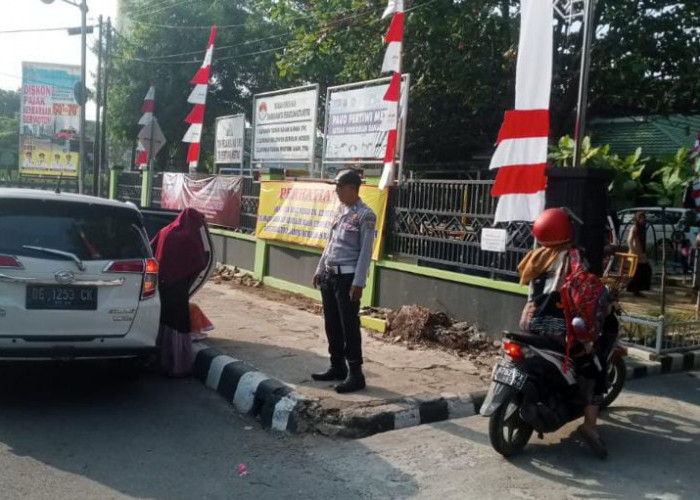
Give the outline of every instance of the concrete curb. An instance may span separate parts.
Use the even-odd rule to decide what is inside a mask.
[[[627,358],[627,371],[628,379],[635,379],[655,375],[685,371],[696,369],[700,369],[700,350],[683,353],[671,353],[659,356],[654,360],[646,361]]]
[[[283,383],[259,371],[247,364],[200,343],[193,344],[195,354],[193,376],[218,393],[234,406],[237,411],[259,418],[264,428],[286,432],[297,432],[303,427],[298,420],[298,412],[307,400]]]
[[[242,361],[229,356],[202,343],[195,343],[193,347],[195,352],[193,376],[225,398],[238,412],[257,417],[264,428],[288,433],[318,432],[322,434],[350,438],[361,438],[380,433],[426,424],[478,415],[487,392],[487,388],[462,395],[444,394],[437,396],[419,396],[390,401],[377,405],[358,408],[332,409],[325,408],[317,402],[295,392],[293,388],[261,372]],[[657,362],[627,358],[627,379],[631,380],[668,373],[700,368],[700,350],[688,353],[667,355]]]

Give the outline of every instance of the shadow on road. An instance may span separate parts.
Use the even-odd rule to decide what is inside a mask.
[[[127,377],[109,363],[16,363],[0,365],[0,465],[4,495],[17,498],[39,484],[46,488],[48,498],[72,498],[79,491],[81,497],[104,498],[119,494],[132,497],[161,499],[192,498],[336,498],[362,495],[367,491],[381,492],[384,486],[380,480],[367,480],[362,484],[352,483],[329,464],[323,462],[315,450],[330,449],[335,445],[324,438],[274,435],[262,429],[250,418],[239,416],[216,394],[192,379],[167,379],[151,374]],[[416,494],[417,486],[412,477],[397,470],[377,455],[369,454],[365,459],[367,466],[393,477],[401,476],[391,496],[406,497]],[[240,478],[235,470],[240,463],[246,463],[249,475]],[[362,443],[353,442],[353,449],[362,452]],[[35,492],[28,497],[42,496]]]

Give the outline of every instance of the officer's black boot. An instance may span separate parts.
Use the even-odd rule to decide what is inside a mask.
[[[315,373],[311,375],[314,380],[319,381],[324,381],[345,380],[348,373],[348,369],[345,360],[341,360],[331,359],[331,365],[329,369],[324,372]]]
[[[362,367],[361,363],[355,362],[351,362],[349,365],[349,373],[347,378],[340,384],[335,387],[336,392],[341,393],[346,393],[358,391],[364,389],[366,386],[365,378],[362,371]]]

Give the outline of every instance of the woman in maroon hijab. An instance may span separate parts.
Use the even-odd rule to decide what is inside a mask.
[[[208,264],[208,260],[203,241],[204,216],[194,209],[188,208],[183,211],[174,222],[160,230],[151,242],[155,256],[159,263],[159,281],[161,304],[161,325],[160,340],[162,352],[161,363],[170,374],[179,375],[188,373],[191,366],[192,351],[190,335],[189,294],[191,285]]]

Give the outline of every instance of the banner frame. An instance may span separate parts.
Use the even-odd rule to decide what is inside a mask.
[[[21,75],[20,100],[19,123],[18,137],[17,141],[18,147],[18,158],[17,173],[20,180],[24,178],[29,179],[51,179],[55,180],[62,179],[66,181],[78,181],[80,177],[79,173],[83,168],[82,161],[84,160],[77,151],[78,161],[75,174],[62,172],[51,173],[47,172],[37,173],[29,173],[23,172],[22,161],[22,154],[23,138],[22,127],[24,114],[25,100],[25,67],[49,67],[61,70],[75,70],[80,71],[80,65],[63,63],[46,62],[42,62],[34,60],[23,60],[21,63]],[[79,137],[84,137],[85,131],[81,128]],[[36,82],[46,85],[53,85],[48,82],[38,81]],[[78,110],[86,105],[75,102],[78,106]]]
[[[322,151],[322,159],[321,176],[323,177],[326,165],[340,165],[354,163],[358,163],[366,165],[383,165],[384,161],[382,157],[374,160],[362,160],[358,162],[354,162],[350,160],[328,160],[326,156],[327,136],[328,128],[330,97],[332,92],[375,86],[390,82],[392,77],[382,77],[380,78],[339,85],[327,88],[326,95],[324,119],[325,117]],[[408,97],[410,86],[410,73],[403,73],[401,86],[402,90],[401,100],[399,110],[402,115],[400,118],[399,137],[400,144],[398,150],[399,156],[396,162],[398,165],[398,179],[402,179],[404,153],[405,147],[405,133],[407,125],[408,105]]]
[[[290,165],[308,164],[310,174],[314,168],[316,149],[316,139],[318,123],[318,113],[319,109],[318,102],[320,87],[318,83],[311,84],[255,94],[253,97],[252,114],[252,136],[250,157],[251,159],[251,170],[259,163],[262,167],[266,163],[275,165],[292,164]],[[255,145],[257,122],[257,102],[259,98],[270,97],[280,95],[297,93],[310,90],[315,90],[316,94],[314,101],[314,110],[312,124],[312,132],[313,139],[309,158],[304,160],[288,160],[268,161],[255,158]]]

